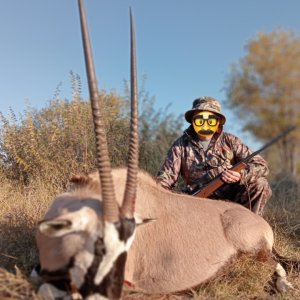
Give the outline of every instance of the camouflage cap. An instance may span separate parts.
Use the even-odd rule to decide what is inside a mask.
[[[220,125],[224,125],[226,121],[226,117],[221,113],[221,106],[219,102],[215,99],[212,97],[206,96],[195,99],[193,102],[193,105],[191,110],[187,111],[185,114],[185,118],[187,122],[191,123],[192,121],[192,117],[196,111],[209,111],[214,113],[220,117]]]

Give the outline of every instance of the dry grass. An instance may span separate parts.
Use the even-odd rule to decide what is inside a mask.
[[[46,186],[41,182],[35,182],[26,187],[22,186],[15,182],[11,182],[0,176],[1,185],[0,186],[0,204],[1,208],[0,215],[0,299],[35,300],[39,299],[35,292],[36,288],[29,280],[29,274],[38,261],[37,251],[35,243],[35,232],[37,223],[45,212],[53,196],[58,191],[53,187]]]
[[[0,299],[38,299],[35,293],[36,287],[29,281],[28,276],[32,268],[37,262],[37,253],[34,239],[36,224],[47,208],[52,196],[58,192],[58,188],[46,185],[41,182],[34,182],[25,188],[0,177],[1,181],[0,192],[0,203],[1,207],[0,218]],[[125,300],[137,299],[160,300],[195,299],[201,300],[214,299],[218,300],[235,299],[300,299],[300,277],[290,273],[288,278],[297,290],[289,292],[283,295],[277,294],[269,294],[272,290],[270,284],[273,271],[269,265],[253,261],[243,256],[235,265],[230,268],[230,272],[186,294],[178,295],[164,295],[148,296],[135,291],[126,290],[124,296]],[[282,255],[300,259],[299,235],[299,221],[300,211],[299,198],[300,194],[297,185],[292,192],[290,185],[286,191],[282,185],[274,194],[273,198],[268,207],[266,217],[276,231],[276,248]]]
[[[0,196],[0,204],[1,208],[0,215],[0,267],[4,268],[10,271],[14,270],[16,266],[26,274],[28,274],[37,261],[37,253],[35,243],[35,232],[37,223],[45,212],[54,193],[53,188],[47,187],[42,183],[36,182],[25,188],[14,183],[9,182],[1,177]]]
[[[272,274],[274,271],[273,267],[265,263],[257,262],[247,257],[243,257],[231,268],[229,273],[212,281],[198,289],[195,293],[194,299],[202,300],[207,299],[216,299],[220,300],[231,299],[277,299],[299,299],[300,295],[299,291],[292,291],[288,292],[284,295],[278,294],[274,294],[274,290],[272,280]],[[295,288],[300,290],[300,279],[293,274],[289,274],[288,278],[293,284]],[[300,250],[299,252],[299,258],[300,256]]]
[[[34,285],[30,283],[26,277],[16,267],[15,274],[13,274],[4,269],[0,268],[0,298],[3,300],[7,299],[24,300],[38,300],[41,298],[36,295]]]

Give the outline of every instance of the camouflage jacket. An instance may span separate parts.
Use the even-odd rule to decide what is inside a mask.
[[[172,189],[176,186],[180,174],[181,175],[187,187],[192,190],[195,186],[203,186],[214,177],[250,155],[252,152],[239,138],[226,132],[216,133],[211,140],[205,152],[196,135],[191,125],[178,140],[176,140],[169,151],[166,159],[161,169],[158,174],[157,178],[165,188]],[[241,171],[241,179],[240,184],[245,184],[254,181],[256,178],[268,175],[269,171],[266,161],[261,156],[257,155],[247,162],[247,167]]]

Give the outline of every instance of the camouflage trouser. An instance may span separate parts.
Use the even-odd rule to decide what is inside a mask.
[[[268,182],[266,178],[262,177],[250,183],[246,183],[245,185],[235,184],[227,184],[225,185],[217,191],[217,199],[226,199],[240,204],[248,208],[255,213],[261,215],[263,214],[263,210],[267,202],[270,198],[272,194],[272,191]]]

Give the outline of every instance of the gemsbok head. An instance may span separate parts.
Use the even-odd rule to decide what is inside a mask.
[[[79,0],[80,13],[88,79],[96,133],[99,171],[86,175],[73,176],[71,189],[55,198],[38,229],[37,240],[41,269],[40,274],[45,283],[40,287],[40,293],[47,299],[120,299],[123,281],[129,283],[131,287],[145,294],[167,294],[187,291],[214,278],[242,254],[250,256],[257,260],[269,262],[274,265],[277,291],[283,292],[293,287],[287,280],[285,270],[275,257],[273,247],[274,240],[272,228],[264,219],[239,204],[218,200],[202,199],[166,190],[148,174],[138,170],[137,113],[137,98],[135,52],[133,21],[131,16],[131,96],[132,103],[131,116],[131,131],[128,167],[111,170],[108,155],[107,145],[101,115],[102,111],[96,81],[82,0]],[[135,226],[138,220],[153,221],[141,226]]]
[[[117,205],[109,158],[105,130],[102,115],[102,105],[98,90],[85,12],[82,0],[78,0],[84,53],[96,140],[97,163],[100,177],[96,184],[98,189],[76,195],[66,193],[56,198],[52,206],[38,226],[37,243],[40,252],[41,274],[45,281],[58,286],[64,285],[70,287],[71,292],[79,294],[85,299],[111,299],[120,299],[124,277],[124,270],[128,250],[133,240],[135,231],[135,220],[133,215],[136,197],[138,164],[138,116],[135,41],[133,18],[130,10],[131,36],[131,124],[127,180],[122,205]],[[82,176],[77,182],[84,183]],[[59,261],[55,257],[59,255]]]

